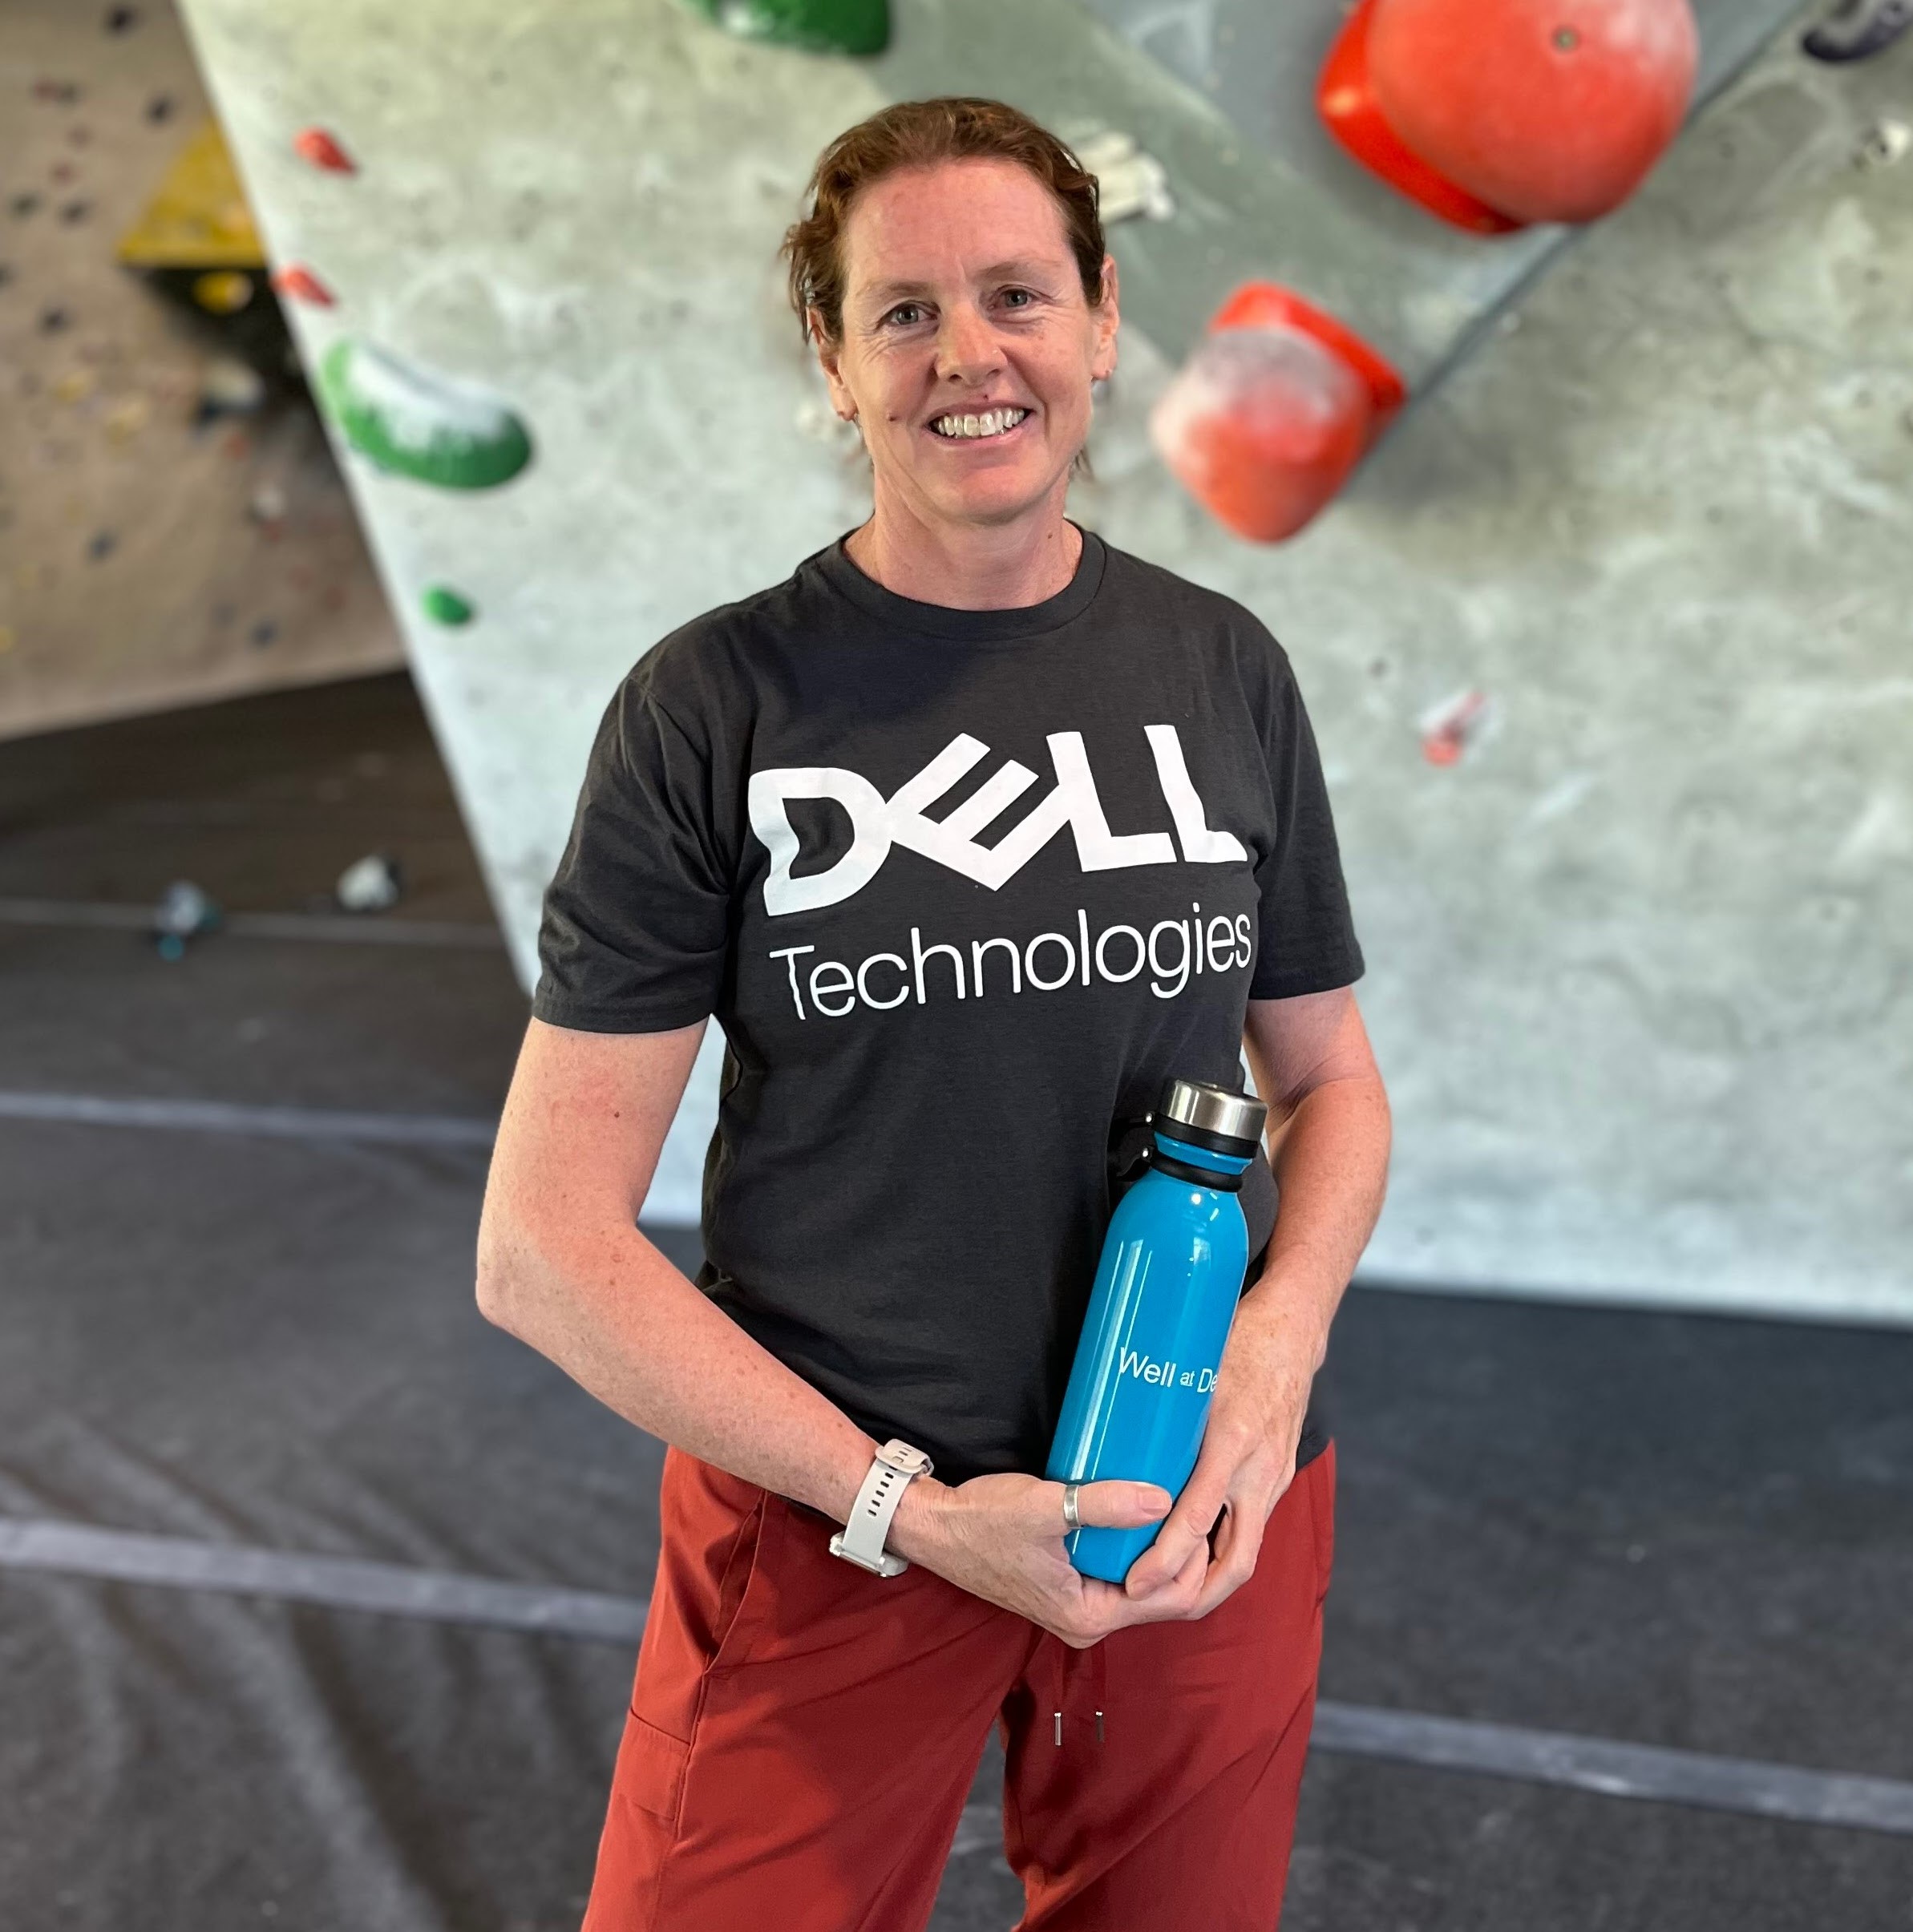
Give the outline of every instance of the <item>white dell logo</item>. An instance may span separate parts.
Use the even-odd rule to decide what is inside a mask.
[[[1200,864],[1247,860],[1245,848],[1232,834],[1209,828],[1175,726],[1155,724],[1145,729],[1176,837],[1159,831],[1119,835],[1110,833],[1091,774],[1080,732],[1058,732],[1047,736],[1056,787],[994,845],[985,848],[977,839],[1037,780],[1031,770],[1010,759],[948,817],[933,822],[926,812],[989,753],[986,745],[961,734],[887,801],[867,779],[848,769],[816,766],[772,769],[753,773],[747,788],[750,822],[773,860],[764,891],[766,912],[774,915],[817,909],[850,898],[872,880],[896,845],[913,851],[993,891],[1014,875],[1067,823],[1074,835],[1078,861],[1085,872],[1176,862],[1178,842],[1183,860]],[[847,811],[854,831],[851,847],[827,871],[792,878],[800,843],[785,807],[791,798],[831,798]]]

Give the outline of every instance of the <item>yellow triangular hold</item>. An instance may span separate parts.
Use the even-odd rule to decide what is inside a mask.
[[[208,116],[173,162],[154,198],[118,242],[116,254],[122,262],[142,267],[264,269],[265,250],[217,121]]]

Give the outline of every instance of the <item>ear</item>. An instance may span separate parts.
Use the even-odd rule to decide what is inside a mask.
[[[832,341],[826,333],[823,315],[814,305],[806,309],[806,325],[820,369],[827,383],[835,410],[843,420],[855,420],[857,412],[855,401],[843,380],[841,371],[842,342]]]
[[[1115,371],[1118,357],[1118,337],[1120,325],[1118,267],[1113,255],[1105,254],[1102,266],[1102,299],[1094,313],[1096,331],[1091,369],[1092,380],[1105,380]]]

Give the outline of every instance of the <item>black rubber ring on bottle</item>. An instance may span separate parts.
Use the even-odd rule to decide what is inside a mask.
[[[1226,1135],[1212,1130],[1192,1126],[1158,1115],[1151,1122],[1152,1134],[1167,1138],[1179,1140],[1206,1150],[1244,1158],[1252,1158],[1259,1150],[1260,1142],[1255,1139]]]
[[[1173,1178],[1225,1192],[1240,1192],[1243,1184],[1242,1173],[1227,1173],[1198,1166],[1165,1154],[1159,1148],[1152,1154],[1150,1167]]]

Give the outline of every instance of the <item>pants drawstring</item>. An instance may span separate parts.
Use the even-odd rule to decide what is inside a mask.
[[[1105,1743],[1105,1717],[1106,1689],[1106,1663],[1101,1642],[1090,1647],[1086,1655],[1090,1697],[1094,1718],[1095,1740],[1098,1747]],[[1079,1667],[1074,1659],[1082,1653],[1064,1652],[1058,1698],[1066,1698],[1068,1685]],[[1053,1713],[1053,1737],[1055,1748],[1063,1746],[1064,1712],[1059,1706]]]

